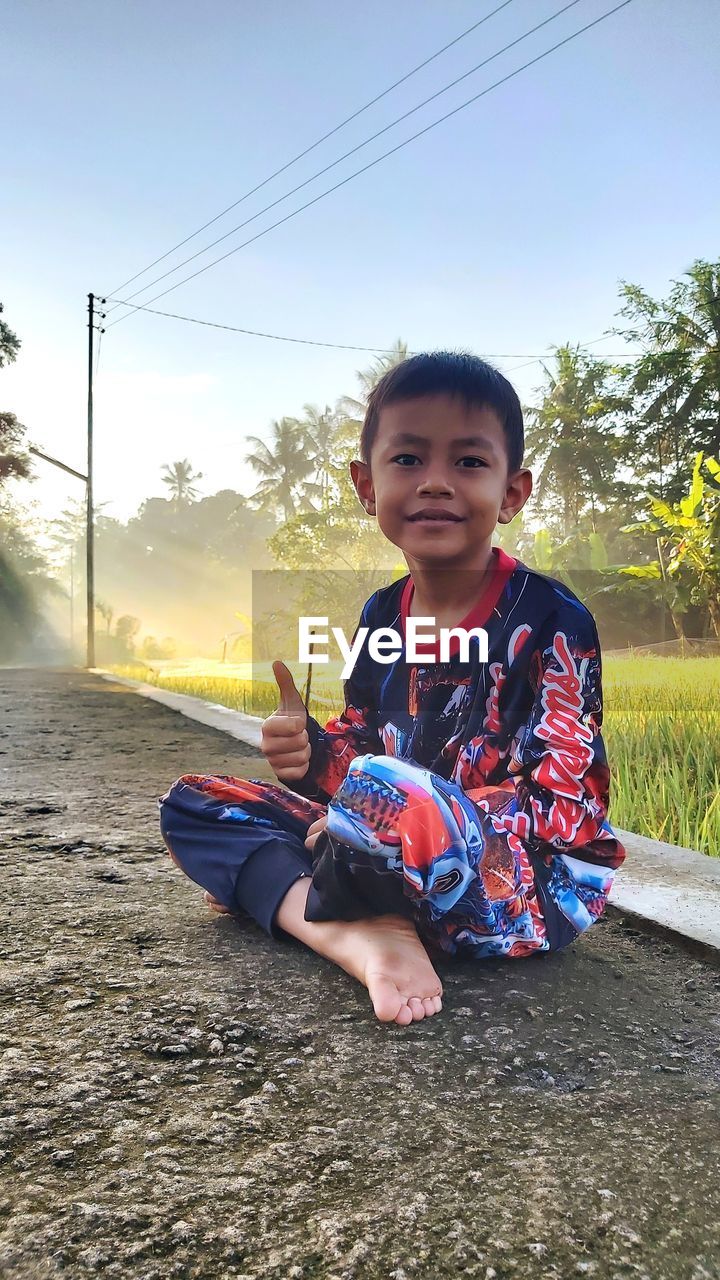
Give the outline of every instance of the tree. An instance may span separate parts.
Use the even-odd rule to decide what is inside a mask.
[[[171,499],[178,508],[190,504],[198,498],[199,494],[195,486],[195,482],[203,478],[203,473],[194,473],[188,458],[164,466],[162,476],[163,482],[169,486],[171,493]]]
[[[57,594],[59,589],[49,573],[47,564],[20,518],[8,503],[0,503],[0,662],[12,661],[35,639],[40,638],[48,648],[52,645],[53,639],[42,618],[41,603],[48,595]]]
[[[651,518],[639,525],[625,526],[624,532],[633,532],[640,528],[656,536],[657,560],[646,565],[628,566],[620,571],[630,576],[661,581],[678,637],[685,635],[682,617],[690,602],[701,603],[707,608],[715,635],[720,639],[720,461],[697,452],[694,462],[693,471],[687,495],[672,505],[657,497],[649,497],[648,502]],[[708,473],[709,481],[703,475],[703,469]]]
[[[122,615],[117,620],[115,626],[115,635],[120,649],[124,656],[133,657],[135,653],[135,639],[140,628],[140,619],[130,615]]]
[[[529,410],[529,424],[526,434],[526,465],[538,468],[539,478],[535,493],[543,514],[558,524],[562,537],[568,538],[586,515],[594,532],[598,515],[606,504],[617,502],[618,490],[616,471],[620,445],[612,423],[612,416],[624,402],[609,389],[611,371],[604,362],[593,359],[577,347],[566,344],[555,348],[556,368],[552,370],[543,364],[546,382],[538,391],[542,398],[539,407]]]
[[[408,358],[408,344],[398,337],[390,350],[377,356],[366,370],[358,371],[357,375],[360,385],[363,398],[366,401],[370,393],[385,374],[391,369]]]
[[[29,458],[21,452],[22,443],[26,428],[19,422],[14,414],[9,412],[0,412],[0,485],[11,477],[26,478],[30,475]]]
[[[21,341],[17,336],[1,318],[0,321],[0,368],[4,367],[5,364],[14,362],[21,345]],[[0,316],[2,315],[4,308],[2,303],[0,303]]]
[[[698,451],[720,457],[720,261],[712,263],[697,259],[681,280],[674,280],[668,298],[656,300],[638,285],[623,282],[621,288],[622,307],[619,314],[628,321],[628,327],[615,331],[645,349],[639,360],[627,371],[626,380],[633,399],[634,419],[630,457],[638,475],[658,481],[659,497],[671,503],[680,500],[691,458]]]
[[[357,370],[357,376],[360,387],[360,398],[342,397],[338,403],[338,411],[346,417],[353,421],[361,420],[364,416],[368,398],[371,392],[385,374],[408,357],[408,345],[399,337],[388,351],[375,357],[371,364],[364,370]]]
[[[40,603],[43,596],[58,589],[49,576],[45,559],[37,550],[29,533],[3,489],[4,483],[11,478],[27,478],[30,473],[29,460],[22,450],[25,429],[12,412],[0,412],[0,661],[11,660],[26,645],[43,631]],[[16,334],[0,318],[0,368],[14,362],[21,344]],[[0,315],[4,309],[0,303]]]
[[[331,500],[334,474],[334,458],[341,419],[337,412],[332,410],[328,404],[322,413],[316,405],[306,404],[303,408],[304,417],[301,422],[314,471],[311,481],[303,486],[304,495],[310,499],[315,498],[319,503],[321,511],[327,511]]]
[[[29,460],[21,451],[25,429],[14,414],[9,412],[0,412],[0,484],[12,476],[26,478],[29,474]],[[15,361],[21,345],[20,340],[4,321],[0,320],[0,368]],[[4,309],[0,302],[0,316]]]
[[[248,442],[253,448],[245,459],[262,478],[252,498],[260,511],[281,511],[287,521],[292,519],[298,510],[305,509],[310,505],[306,496],[302,491],[304,483],[308,481],[314,469],[313,459],[308,456],[306,434],[300,422],[292,418],[285,417],[271,424],[271,439],[269,444],[257,437],[249,437]]]
[[[176,648],[174,640],[170,637],[166,637],[159,641],[155,636],[146,636],[143,640],[140,651],[139,656],[141,660],[168,660],[176,657]]]
[[[108,636],[109,636],[114,615],[114,608],[109,604],[100,600],[96,600],[95,605],[96,610],[104,620]]]

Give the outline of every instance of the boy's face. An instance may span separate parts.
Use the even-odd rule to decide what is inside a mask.
[[[369,463],[353,462],[350,470],[359,497],[368,514],[375,514],[384,536],[401,549],[410,568],[440,568],[477,569],[486,567],[496,524],[509,523],[526,502],[532,490],[532,474],[524,468],[509,476],[507,449],[503,425],[493,409],[468,407],[461,399],[442,394],[397,402],[382,408]]]

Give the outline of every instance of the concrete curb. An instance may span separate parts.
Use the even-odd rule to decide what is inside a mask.
[[[610,904],[703,946],[720,952],[720,859],[614,828],[627,850],[628,856],[625,864],[618,872],[608,900]]]
[[[608,900],[610,906],[699,946],[720,953],[720,859],[614,828],[628,853],[627,861],[618,872]],[[118,677],[102,669],[94,669],[93,673],[109,681],[129,687],[141,696],[146,697],[257,748],[260,742],[261,719],[187,695],[177,694],[125,677]]]
[[[90,672],[104,679],[130,688],[141,696],[146,697],[180,713],[195,721],[216,729],[259,749],[261,734],[260,726],[262,722],[259,717],[251,716],[220,704],[214,704],[193,696],[175,693],[126,677],[117,676],[103,669],[95,668]]]

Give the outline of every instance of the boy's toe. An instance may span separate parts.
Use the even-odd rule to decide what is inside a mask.
[[[376,1017],[381,1021],[385,1022],[398,1021],[403,1009],[407,1009],[407,1005],[403,999],[396,984],[391,978],[380,975],[369,983],[369,990]],[[412,1020],[412,1015],[410,1014],[408,1021]]]
[[[399,1025],[405,1026],[410,1024],[414,1020],[412,1012],[407,1003],[401,1004],[401,1006],[394,1020]]]
[[[423,999],[422,1003],[425,1012],[425,1016],[431,1016],[436,1012],[435,1003],[435,998],[433,997]]]
[[[422,1020],[425,1016],[425,1011],[422,999],[415,997],[411,997],[408,1001],[408,1005],[412,1013],[413,1020],[417,1021]]]

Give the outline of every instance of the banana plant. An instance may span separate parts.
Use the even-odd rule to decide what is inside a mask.
[[[638,578],[655,579],[663,583],[663,596],[671,612],[678,636],[683,636],[682,617],[691,602],[706,604],[716,637],[720,638],[720,461],[699,451],[695,456],[692,475],[687,495],[672,505],[656,497],[648,498],[650,518],[642,522],[621,527],[621,532],[645,531],[656,535],[657,560],[641,566],[626,566],[619,572]]]
[[[543,527],[535,532],[530,559],[537,570],[562,580],[581,599],[596,593],[582,589],[573,578],[569,568],[584,573],[592,571],[597,575],[609,570],[607,550],[601,535],[594,531],[587,535],[573,534],[555,543],[549,531]]]

